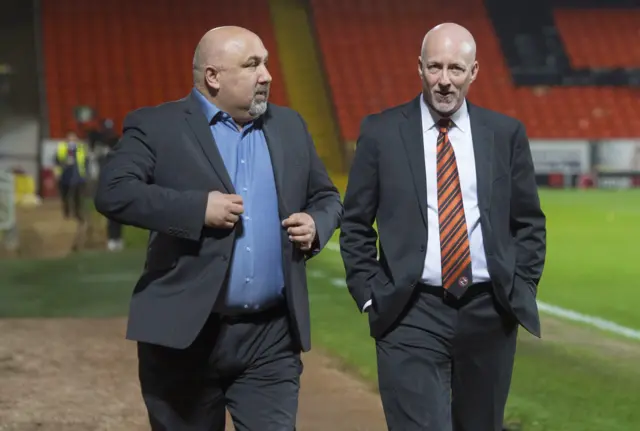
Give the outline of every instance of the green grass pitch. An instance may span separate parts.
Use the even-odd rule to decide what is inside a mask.
[[[540,341],[521,332],[512,389],[508,405],[508,419],[522,423],[522,429],[528,431],[620,431],[640,429],[640,371],[638,364],[640,345],[637,341],[617,339],[604,332],[580,327],[571,323],[554,321],[554,334]],[[610,320],[640,330],[640,313],[636,312],[640,299],[640,284],[636,275],[640,273],[640,191],[542,191],[541,195],[548,222],[548,250],[546,270],[539,291],[539,299],[547,303]],[[95,252],[56,261],[0,261],[0,317],[97,317],[125,315],[129,297],[143,262],[142,250],[134,249],[118,254]],[[360,314],[345,288],[335,281],[345,279],[340,254],[328,249],[308,263],[314,345],[340,358],[347,367],[374,383],[376,370],[373,340],[368,335],[366,318]],[[138,232],[128,231],[128,238],[135,243],[145,243]]]

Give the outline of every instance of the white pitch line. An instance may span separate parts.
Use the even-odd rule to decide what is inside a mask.
[[[538,301],[537,301],[539,310],[556,317],[576,322],[580,322],[597,328],[603,330],[632,339],[640,340],[640,330],[638,330],[623,326],[611,321],[606,320],[596,316],[587,315],[568,309]]]
[[[579,322],[590,326],[628,338],[636,340],[640,340],[640,330],[629,328],[596,316],[587,315],[568,309],[550,304],[537,300],[539,310],[545,313],[556,317],[575,322]],[[325,248],[334,252],[339,252],[340,248],[338,244],[329,241]],[[331,279],[332,284],[336,285],[336,279]],[[343,280],[342,285],[346,287],[346,283]]]

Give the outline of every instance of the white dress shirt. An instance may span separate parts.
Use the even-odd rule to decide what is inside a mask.
[[[458,171],[468,234],[472,267],[473,282],[477,283],[491,280],[488,272],[480,221],[480,212],[478,202],[476,169],[473,143],[468,109],[465,101],[460,108],[450,117],[454,124],[449,131],[449,139],[454,150]],[[440,117],[428,107],[422,97],[420,100],[425,160],[427,191],[427,207],[428,237],[426,257],[421,279],[421,283],[438,286],[442,284],[441,267],[441,255],[438,208],[437,171],[437,140],[439,133],[437,123]]]
[[[476,169],[473,143],[468,109],[465,101],[459,110],[450,117],[454,124],[449,131],[449,139],[454,150],[459,176],[470,246],[470,251],[472,266],[473,283],[490,281],[480,223],[480,212],[478,202]],[[437,170],[437,140],[439,133],[437,123],[440,117],[428,107],[421,96],[420,103],[425,161],[427,193],[427,210],[428,232],[427,250],[421,278],[421,283],[437,286],[442,285],[441,266],[441,254],[438,209]],[[371,299],[363,306],[363,312],[370,306]]]

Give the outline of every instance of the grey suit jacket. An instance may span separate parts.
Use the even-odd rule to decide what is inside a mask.
[[[225,193],[236,193],[205,118],[193,96],[189,95],[181,100],[139,109],[130,113],[124,121],[123,136],[110,154],[101,172],[95,202],[100,213],[121,223],[150,230],[145,267],[132,295],[126,338],[183,349],[190,345],[199,333],[211,312],[227,274],[237,230],[207,228],[203,226],[208,192],[216,190]],[[276,184],[280,217],[284,219],[295,212],[307,211],[315,221],[320,248],[324,247],[340,223],[342,212],[340,197],[317,154],[305,123],[299,114],[288,108],[270,104],[261,121],[271,156]],[[295,337],[302,351],[310,348],[309,306],[304,262],[311,257],[292,245],[283,227],[282,238],[286,296]]]
[[[424,263],[428,238],[427,219],[427,191],[419,96],[408,103],[365,118],[362,124],[345,196],[340,244],[347,276],[347,285],[359,309],[371,298],[373,306],[368,310],[372,337],[379,337],[391,329],[410,299],[416,285],[420,279]],[[540,336],[540,323],[535,299],[545,260],[546,248],[545,217],[540,206],[529,143],[522,124],[518,120],[468,103],[477,175],[477,190],[480,209],[480,220],[489,272],[498,302],[531,333]],[[377,224],[377,233],[373,227],[374,219]],[[379,238],[379,257],[376,243]]]

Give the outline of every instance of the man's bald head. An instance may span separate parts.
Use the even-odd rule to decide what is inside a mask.
[[[196,47],[193,59],[194,84],[199,82],[203,76],[206,65],[215,65],[222,68],[226,67],[223,63],[228,62],[230,54],[236,54],[249,42],[261,41],[257,35],[249,30],[238,26],[225,26],[212,29],[205,33]]]
[[[458,110],[463,103],[471,83],[475,80],[479,68],[476,58],[476,43],[471,33],[463,27],[454,23],[443,23],[428,31],[423,40],[419,60],[419,72],[423,85],[424,100],[437,112],[442,116],[449,116]]]
[[[235,26],[225,26],[211,29],[202,37],[195,50],[193,58],[193,73],[194,85],[202,94],[219,108],[229,114],[238,122],[247,122],[264,113],[266,109],[271,77],[266,67],[268,53],[259,36],[247,29]]]
[[[457,50],[466,57],[470,64],[476,59],[476,44],[473,36],[466,28],[454,23],[444,23],[439,25],[428,31],[423,40],[421,50],[421,55],[424,59],[430,50],[439,49]]]

